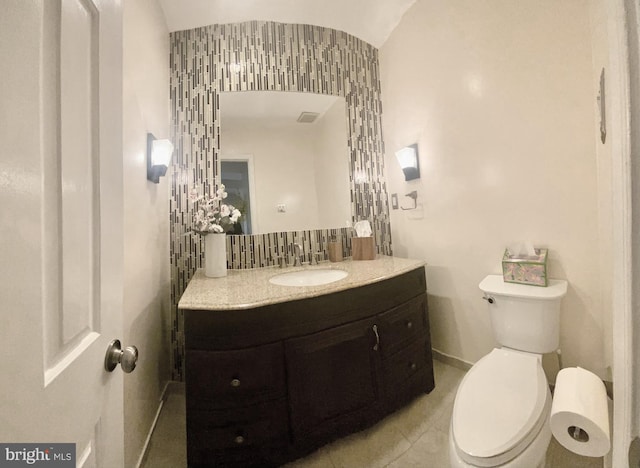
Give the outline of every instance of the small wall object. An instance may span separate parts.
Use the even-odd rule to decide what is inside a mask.
[[[600,115],[600,136],[602,144],[604,144],[606,140],[606,103],[605,80],[605,70],[606,69],[602,68],[600,76],[599,89],[599,93],[597,99]]]
[[[376,252],[375,251],[375,243],[373,237],[351,237],[352,255],[352,260],[371,260],[375,259]]]
[[[502,261],[503,276],[504,282],[541,286],[545,287],[548,285],[547,270],[547,263],[548,249],[535,249],[536,256],[524,256],[512,257],[508,249],[505,249]]]
[[[403,210],[413,210],[417,208],[417,200],[418,194],[416,190],[412,191],[404,196],[411,198],[413,201],[413,206],[407,207],[400,206],[402,207],[399,207]]]
[[[398,202],[398,198],[397,193],[395,193],[391,195],[391,206],[393,210],[397,210],[399,206]]]

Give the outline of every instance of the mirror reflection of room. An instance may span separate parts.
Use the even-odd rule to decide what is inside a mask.
[[[254,197],[252,193],[253,189],[252,177],[252,164],[251,155],[247,155],[232,159],[220,160],[220,167],[221,181],[225,186],[227,197],[226,202],[235,207],[241,212],[241,216],[230,233],[238,235],[252,233],[252,219],[253,215],[251,207]]]
[[[266,91],[220,92],[221,138],[221,178],[227,189],[232,204],[240,209],[243,221],[234,234],[255,234],[272,232],[343,227],[351,217],[346,111],[345,100],[341,97],[308,93]]]

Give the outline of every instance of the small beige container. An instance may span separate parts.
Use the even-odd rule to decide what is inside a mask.
[[[339,262],[343,261],[342,243],[335,241],[330,241],[328,245],[328,250],[329,258],[330,262]]]

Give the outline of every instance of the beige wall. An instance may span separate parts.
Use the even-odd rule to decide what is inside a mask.
[[[595,89],[589,11],[582,0],[541,0],[524,3],[504,0],[419,0],[408,12],[380,52],[386,167],[390,193],[399,193],[401,202],[409,204],[404,194],[417,189],[421,211],[391,211],[392,236],[395,255],[426,259],[433,346],[439,351],[473,363],[496,346],[478,284],[485,275],[501,273],[500,259],[507,243],[525,240],[550,249],[550,277],[568,279],[570,288],[562,306],[561,339],[564,366],[580,365],[605,377],[605,331],[611,320],[600,270],[610,267],[601,253],[611,246],[607,236],[610,210],[596,146]],[[393,153],[398,148],[418,142],[422,177],[417,181],[405,182]]]
[[[318,225],[325,228],[335,228],[342,227],[351,222],[350,184],[349,177],[349,156],[345,101],[341,98],[336,101],[317,123],[319,129],[316,146],[317,150],[314,162],[314,174],[318,203]]]
[[[158,138],[169,138],[169,36],[162,13],[155,0],[138,0],[124,3],[124,114],[123,118],[124,176],[124,223],[125,235],[124,266],[125,281],[124,294],[124,345],[136,345],[140,353],[137,369],[124,377],[125,427],[125,466],[135,466],[138,460],[159,406],[162,391],[169,378],[170,367],[168,354],[169,340],[167,336],[170,286],[169,269],[168,178],[162,178],[158,185],[146,181],[146,133],[151,132]]]

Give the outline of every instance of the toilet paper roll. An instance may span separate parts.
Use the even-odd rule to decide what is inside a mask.
[[[550,418],[550,424],[552,433],[559,443],[572,452],[583,456],[598,457],[603,456],[610,451],[610,442],[608,406],[606,391],[604,384],[596,375],[584,369],[577,367],[562,369],[557,376]]]

